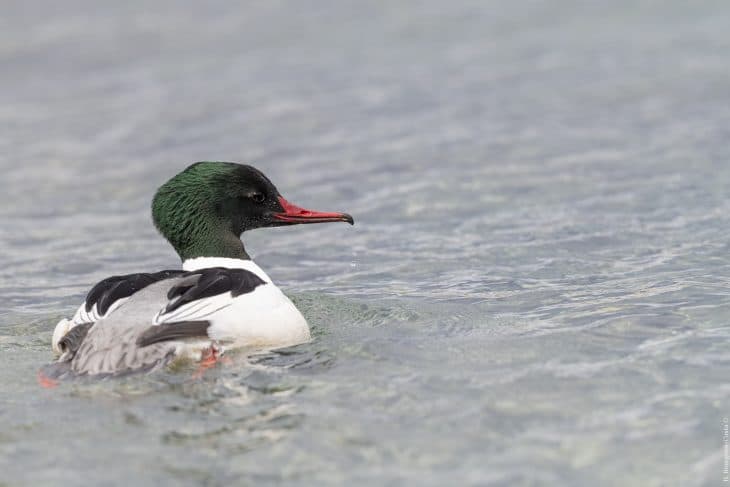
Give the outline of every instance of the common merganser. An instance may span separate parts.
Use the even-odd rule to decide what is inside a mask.
[[[152,202],[152,215],[155,226],[174,248],[182,261],[182,269],[108,277],[96,284],[71,319],[63,319],[56,325],[52,340],[53,350],[60,355],[55,365],[57,378],[63,369],[77,375],[117,375],[122,373],[160,368],[181,357],[205,360],[219,355],[224,348],[251,347],[276,348],[306,342],[311,338],[308,324],[297,308],[249,257],[240,238],[243,232],[258,228],[309,223],[340,222],[355,223],[349,214],[306,210],[288,202],[265,175],[253,167],[229,162],[198,162],[188,167],[159,188]]]

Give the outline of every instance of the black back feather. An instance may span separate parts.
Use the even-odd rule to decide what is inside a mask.
[[[234,298],[253,291],[260,285],[267,283],[251,271],[240,269],[218,268],[208,268],[187,273],[192,279],[187,279],[173,286],[168,292],[167,296],[170,301],[163,312],[168,313],[184,305],[197,300],[229,292]]]
[[[117,300],[129,297],[140,290],[156,282],[185,274],[185,271],[179,270],[165,270],[155,273],[140,273],[109,277],[101,281],[92,288],[87,295],[85,303],[85,308],[87,312],[91,311],[95,303],[96,304],[99,315],[103,316],[113,304]]]

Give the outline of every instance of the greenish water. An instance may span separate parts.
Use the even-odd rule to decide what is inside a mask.
[[[728,135],[730,124],[730,7],[724,2],[457,2],[259,2],[122,2],[5,2],[0,20],[0,168],[0,355],[0,485],[313,485],[719,485],[724,467],[722,419],[730,416],[730,291],[730,175]],[[36,370],[51,359],[50,336],[57,319],[74,311],[91,285],[107,275],[175,267],[175,254],[151,227],[148,204],[156,186],[191,162],[206,159],[248,162],[264,170],[288,199],[301,205],[353,213],[357,224],[259,230],[246,237],[247,251],[293,299],[314,328],[314,342],[274,353],[231,356],[232,361],[193,380],[191,368],[112,381],[78,381],[47,390],[37,386]]]

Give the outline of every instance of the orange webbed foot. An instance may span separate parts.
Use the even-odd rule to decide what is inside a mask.
[[[230,363],[230,358],[226,357],[223,357],[223,353],[222,348],[212,343],[208,348],[204,349],[201,354],[201,359],[198,365],[198,368],[191,378],[198,379],[202,377],[205,371],[215,366],[219,362],[225,364]]]
[[[37,379],[40,386],[47,389],[54,388],[58,386],[58,381],[50,378],[44,374],[40,369],[37,375]]]

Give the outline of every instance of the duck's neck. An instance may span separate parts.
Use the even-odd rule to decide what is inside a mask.
[[[153,209],[153,219],[157,227],[162,234],[170,243],[183,261],[199,257],[216,257],[236,259],[250,259],[239,236],[241,232],[236,233],[233,223],[221,220],[212,211],[196,209],[190,210],[183,205],[177,206],[160,206]]]
[[[183,262],[188,260],[202,257],[221,258],[245,260],[250,260],[250,257],[245,250],[243,243],[240,238],[231,232],[222,232],[201,232],[198,238],[188,235],[180,241],[174,241],[168,238]]]

